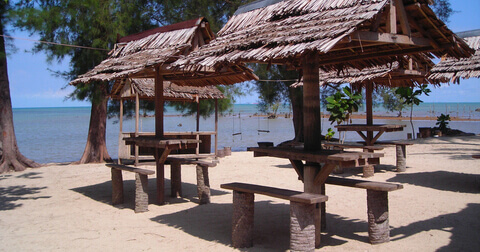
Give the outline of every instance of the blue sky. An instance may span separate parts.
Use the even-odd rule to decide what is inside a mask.
[[[35,54],[29,52],[34,45],[34,42],[16,39],[12,41],[19,50],[13,54],[11,51],[8,57],[8,70],[12,103],[13,108],[42,107],[60,107],[83,106],[90,106],[90,102],[69,100],[65,101],[65,97],[72,92],[73,87],[67,86],[67,81],[61,78],[52,76],[50,69],[56,71],[64,71],[68,69],[69,65],[69,61],[48,63],[47,64],[45,55],[41,53]],[[427,97],[421,98],[425,102],[480,102],[480,79],[474,78],[475,79],[461,80],[460,85],[453,84],[443,85],[438,88],[432,88],[432,93]],[[480,0],[450,0],[453,8],[456,12],[451,16],[450,21],[447,25],[452,31],[457,32],[469,30],[480,29]],[[237,103],[254,103],[258,102],[258,95],[252,94],[246,97],[237,98]],[[24,32],[12,31],[9,35],[24,38],[29,38],[29,34]],[[31,39],[37,39],[34,35]]]

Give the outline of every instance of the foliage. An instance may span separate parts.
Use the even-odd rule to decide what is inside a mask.
[[[386,110],[391,112],[398,111],[399,118],[402,114],[402,112],[405,107],[404,101],[399,94],[396,93],[397,88],[382,88],[377,91],[379,97],[378,99],[382,101],[382,105]]]
[[[325,135],[325,139],[328,141],[330,141],[333,137],[335,135],[335,131],[331,128],[328,128],[327,134]]]
[[[436,13],[437,17],[441,19],[443,22],[447,23],[449,22],[449,18],[454,11],[453,10],[449,1],[450,0],[435,0],[432,6],[433,11]]]
[[[349,120],[352,113],[358,111],[359,104],[362,98],[361,94],[357,92],[353,94],[349,87],[344,87],[341,92],[340,90],[332,96],[327,97],[326,99],[328,103],[327,106],[327,110],[330,114],[329,120],[332,125],[335,121],[338,125]]]
[[[443,133],[446,133],[448,131],[449,127],[448,125],[450,120],[451,120],[449,114],[445,115],[442,113],[441,115],[437,117],[437,120],[436,125],[438,125],[438,129]]]
[[[410,105],[410,121],[412,128],[412,134],[414,139],[415,137],[415,132],[413,124],[413,105],[417,105],[417,106],[423,101],[418,98],[423,94],[428,96],[431,91],[426,84],[423,85],[419,86],[419,88],[415,89],[414,89],[410,87],[401,87],[396,90],[396,94],[400,95],[400,97],[404,100],[404,104]]]

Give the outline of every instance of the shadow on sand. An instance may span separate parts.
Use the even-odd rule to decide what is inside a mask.
[[[0,211],[12,210],[16,208],[20,207],[24,204],[19,203],[24,200],[33,200],[51,198],[51,196],[41,196],[35,197],[34,194],[38,194],[42,190],[46,189],[48,187],[27,187],[24,185],[20,185],[18,186],[0,187]]]
[[[111,205],[112,201],[112,185],[111,180],[98,184],[75,188],[70,189],[76,192],[84,195],[96,201]],[[198,203],[197,184],[185,183],[182,182],[182,188],[183,198],[170,198],[171,183],[169,179],[165,179],[165,194],[167,203],[180,203],[189,201]],[[124,180],[123,184],[124,186],[124,202],[125,203],[113,206],[122,209],[134,209],[135,191],[135,179],[130,180]],[[148,181],[149,204],[156,204],[156,179],[151,177]],[[211,190],[211,196],[226,194],[228,192],[212,189]]]
[[[394,177],[386,181],[391,182],[398,182],[404,184],[409,184],[426,187],[439,190],[446,191],[468,193],[480,193],[480,175],[474,174],[469,174],[452,172],[442,171],[436,171],[434,172],[420,172],[409,174],[399,173]]]

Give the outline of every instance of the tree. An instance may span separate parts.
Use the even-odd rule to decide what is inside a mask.
[[[413,139],[415,139],[415,132],[413,122],[413,105],[417,105],[418,106],[423,101],[418,98],[423,94],[428,96],[431,91],[432,90],[428,89],[426,84],[424,84],[419,87],[419,88],[414,90],[413,88],[409,87],[401,87],[396,90],[396,94],[400,95],[400,97],[404,100],[404,104],[410,105],[411,109],[410,110],[410,121],[412,128]]]
[[[396,93],[397,88],[383,88],[378,91],[377,92],[378,95],[380,100],[382,101],[382,105],[387,111],[392,112],[397,111],[398,113],[398,117],[402,117],[402,112],[405,106],[404,101],[400,95]]]
[[[9,4],[5,1],[0,1],[0,32],[2,36],[0,36],[0,174],[11,170],[18,171],[22,171],[29,167],[35,168],[41,165],[27,158],[21,154],[17,145],[13,122],[13,116],[7,67],[7,57],[4,35],[6,20],[8,23],[8,14]]]
[[[114,45],[118,35],[124,36],[132,33],[136,33],[153,27],[151,15],[156,6],[155,1],[139,0],[130,1],[110,0],[106,1],[86,0],[59,1],[39,0],[35,1],[27,0],[21,0],[16,5],[16,26],[39,34],[40,40],[72,45],[98,48],[102,50],[97,50],[59,46],[50,44],[39,44],[34,48],[35,52],[44,51],[47,55],[49,61],[56,60],[60,61],[66,58],[70,59],[70,71],[57,73],[70,81],[77,76],[86,72],[98,64],[108,56],[108,52]],[[106,146],[106,126],[108,95],[111,84],[97,82],[86,84],[79,84],[69,98],[83,100],[88,100],[92,102],[90,122],[86,146],[79,163],[111,161]]]

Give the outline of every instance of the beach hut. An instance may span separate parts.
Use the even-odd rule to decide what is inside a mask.
[[[215,37],[206,18],[200,18],[169,25],[120,38],[111,52],[109,57],[86,73],[74,80],[69,84],[86,83],[97,81],[111,81],[132,78],[153,78],[155,85],[155,137],[135,137],[130,139],[137,145],[147,147],[153,147],[156,151],[155,155],[156,163],[157,203],[164,204],[164,164],[171,151],[177,149],[194,148],[199,141],[188,139],[181,139],[169,140],[164,134],[163,112],[164,108],[164,81],[169,81],[181,86],[203,86],[226,85],[251,80],[258,79],[251,70],[242,64],[231,64],[222,68],[215,69],[208,67],[199,67],[194,71],[178,70],[169,68],[170,64],[196,50],[201,46],[207,44]]]
[[[198,70],[207,67],[221,69],[232,64],[247,62],[270,64],[284,64],[293,69],[298,69],[303,75],[304,84],[303,93],[304,131],[305,137],[304,154],[315,152],[317,156],[321,155],[319,78],[319,69],[340,71],[346,68],[354,68],[361,69],[389,64],[397,60],[399,56],[408,55],[415,57],[440,57],[446,54],[452,57],[468,57],[473,53],[466,43],[455,35],[434,13],[428,5],[430,1],[424,0],[318,0],[314,1],[294,0],[261,0],[242,6],[219,32],[217,38],[186,57],[175,62],[170,66],[187,71]],[[303,179],[305,192],[321,193],[321,188],[333,167],[327,164],[321,169],[315,162],[297,163],[299,174]],[[317,212],[315,245],[320,246],[320,218]],[[294,159],[294,154],[298,159],[299,153],[283,153],[285,158]]]
[[[144,135],[142,136],[154,135],[154,133],[146,132],[139,132],[139,100],[154,101],[155,97],[154,86],[154,79],[129,79],[120,80],[115,82],[110,93],[110,97],[120,101],[119,136],[119,143],[118,150],[119,160],[126,159],[132,159],[132,153],[137,166],[140,156],[138,145],[133,148],[122,139],[129,137]],[[209,154],[203,155],[200,153],[210,153],[211,143],[211,137],[213,134],[214,140],[215,152],[214,156],[216,157],[218,145],[218,106],[215,107],[215,131],[199,131],[199,104],[200,100],[210,99],[214,99],[216,106],[218,99],[225,99],[224,94],[217,88],[213,86],[198,87],[184,86],[180,86],[167,81],[164,85],[164,90],[163,94],[166,101],[189,102],[197,102],[196,132],[165,132],[164,134],[169,136],[169,138],[177,137],[194,138],[203,142],[197,143],[197,147],[195,153],[197,157],[204,156],[210,156]],[[123,104],[125,100],[135,100],[135,132],[123,132]],[[151,158],[152,154],[146,149],[147,158]]]
[[[442,60],[431,70],[431,74],[428,78],[431,80],[436,80],[444,82],[459,83],[461,79],[476,78],[480,78],[480,29],[475,30],[467,31],[457,33],[457,37],[458,36],[465,40],[470,47],[475,50],[475,54],[468,58],[457,59],[450,57],[442,57]]]

